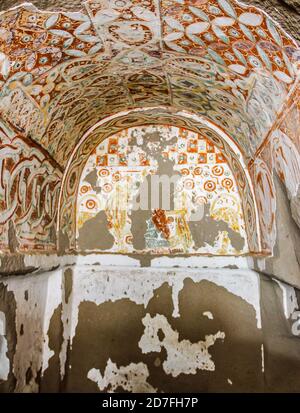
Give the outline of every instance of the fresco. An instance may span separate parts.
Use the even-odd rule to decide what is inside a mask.
[[[286,189],[287,195],[291,202],[292,215],[299,227],[300,223],[298,215],[299,205],[300,170],[299,166],[300,162],[299,126],[300,128],[299,109],[299,92],[296,87],[290,95],[283,107],[271,129],[266,139],[260,146],[256,152],[254,159],[249,162],[249,170],[254,186],[255,193],[261,230],[262,250],[272,253],[276,240],[276,194],[273,175],[276,174],[284,185]]]
[[[0,183],[0,252],[56,251],[56,230],[57,206],[62,176],[62,172],[46,153],[34,145],[30,140],[15,132],[11,127],[0,121],[0,172],[1,176]],[[10,241],[7,237],[10,232]]]
[[[122,253],[138,252],[159,254],[198,253],[225,255],[241,254],[248,251],[242,205],[236,181],[223,154],[207,137],[185,129],[172,126],[148,126],[126,129],[106,139],[98,145],[89,158],[82,175],[80,183],[77,204],[77,241],[79,249],[100,250]],[[85,237],[89,238],[87,242],[81,240]]]
[[[74,152],[64,176],[60,201],[60,211],[59,228],[62,235],[68,239],[67,245],[60,245],[68,250],[72,251],[76,249],[75,241],[76,227],[76,199],[79,188],[79,184],[85,163],[87,162],[90,154],[98,145],[102,140],[108,137],[113,133],[117,133],[123,130],[140,125],[157,125],[167,124],[191,130],[198,134],[205,135],[223,153],[233,172],[241,195],[242,208],[244,213],[248,245],[252,252],[256,252],[261,250],[256,203],[250,177],[243,159],[243,156],[240,150],[231,139],[212,124],[203,118],[187,113],[189,112],[170,111],[165,108],[149,108],[147,109],[138,109],[118,115],[114,115],[106,120],[100,122],[88,133],[84,137]]]
[[[269,18],[257,8],[246,6],[234,1],[220,0],[195,2],[190,0],[170,2],[166,0],[120,1],[88,0],[78,12],[40,12],[33,6],[27,4],[1,14],[0,51],[0,106],[3,116],[45,148],[61,166],[65,166],[76,144],[84,133],[100,119],[118,112],[134,108],[162,105],[184,109],[203,115],[222,128],[241,146],[246,156],[250,158],[268,133],[288,93],[296,82],[297,62],[297,44],[291,39]]]

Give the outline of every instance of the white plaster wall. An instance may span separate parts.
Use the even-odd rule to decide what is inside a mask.
[[[13,363],[13,372],[17,381],[15,392],[35,392],[39,390],[38,376],[40,371],[42,376],[49,366],[49,362],[54,353],[49,347],[49,339],[48,332],[51,318],[58,306],[62,303],[63,339],[60,355],[61,378],[65,376],[68,342],[71,349],[78,323],[79,307],[82,302],[90,302],[98,305],[123,299],[127,299],[146,308],[157,289],[166,283],[172,288],[173,318],[180,317],[179,294],[183,288],[185,280],[190,279],[196,283],[205,280],[223,288],[251,305],[256,312],[257,329],[261,327],[260,278],[256,272],[245,268],[193,268],[193,262],[189,262],[192,268],[184,267],[168,267],[170,260],[158,258],[152,262],[153,267],[145,268],[127,265],[112,266],[95,264],[95,257],[80,257],[79,262],[48,273],[3,279],[2,281],[14,295],[16,302],[16,319],[17,343]],[[175,377],[187,369],[192,372],[202,369],[214,370],[214,361],[210,358],[209,348],[217,340],[226,340],[226,331],[216,331],[214,335],[196,343],[179,339],[178,334],[169,324],[166,318],[148,316],[142,320],[145,328],[140,343],[141,352],[146,353],[158,345],[149,332],[157,330],[159,324],[167,336],[174,338],[159,344],[160,348],[164,347],[169,355],[164,368],[166,373]],[[97,383],[100,390],[109,384],[117,388],[120,383],[111,381],[116,371],[123,375],[128,371],[138,371],[146,389],[155,391],[147,381],[148,373],[147,366],[142,363],[134,363],[129,366],[116,366],[113,360],[107,360],[107,367],[103,375],[97,369],[89,372],[89,379]],[[9,361],[6,355],[7,349],[5,334],[5,314],[0,312],[0,379],[6,380],[9,372]],[[283,297],[283,312],[287,319],[297,315],[298,304],[294,289],[279,282]],[[72,270],[72,288],[69,298],[65,303],[64,271],[68,268]],[[136,382],[122,382],[124,389],[135,390]],[[28,384],[25,379],[29,367],[33,376]],[[206,318],[213,320],[214,314],[207,313]],[[264,369],[264,354],[262,349],[262,368]],[[178,355],[183,362],[175,362]],[[196,355],[202,350],[202,359]],[[240,257],[237,262],[243,265]]]
[[[3,380],[7,380],[9,372],[10,366],[9,360],[7,355],[8,347],[6,336],[6,317],[4,313],[0,311],[0,381]]]

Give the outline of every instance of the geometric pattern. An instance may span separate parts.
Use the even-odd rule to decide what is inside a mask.
[[[259,235],[255,201],[250,178],[243,164],[241,152],[227,136],[227,138],[218,134],[218,131],[214,129],[213,125],[203,124],[204,120],[198,117],[194,117],[183,112],[176,112],[159,109],[150,109],[128,112],[121,115],[113,116],[93,130],[78,147],[70,160],[69,166],[66,172],[63,184],[60,202],[60,212],[59,227],[61,232],[67,236],[69,240],[68,251],[73,251],[76,247],[75,242],[76,224],[76,208],[75,208],[80,178],[83,172],[83,168],[87,161],[92,151],[98,146],[100,142],[109,137],[113,134],[126,129],[140,125],[174,125],[180,128],[185,128],[194,132],[205,136],[215,144],[225,156],[237,182],[242,202],[242,208],[244,213],[247,237],[249,248],[251,252],[255,252],[260,251]]]
[[[205,1],[133,0],[88,0],[79,12],[40,12],[34,6],[25,5],[3,13],[1,17],[0,48],[0,108],[4,117],[46,149],[61,166],[65,167],[72,150],[85,132],[99,120],[118,112],[135,108],[163,105],[187,110],[204,116],[227,132],[241,148],[246,159],[250,160],[272,127],[288,93],[296,83],[297,63],[297,45],[267,16],[256,8],[242,5],[236,1],[222,0]]]
[[[189,253],[207,253],[221,255],[239,254],[248,252],[241,201],[236,182],[223,154],[205,137],[182,128],[163,126],[149,126],[126,129],[106,139],[92,153],[84,169],[80,184],[77,203],[77,232],[91,219],[95,218],[100,211],[104,211],[107,218],[107,227],[114,239],[114,244],[107,252],[130,253],[134,252],[158,254]],[[151,209],[151,205],[146,205],[149,215],[147,222],[148,229],[144,234],[146,244],[143,250],[136,250],[133,245],[134,241],[132,225],[139,225],[132,209],[134,201],[147,177],[159,176],[159,161],[163,163],[167,160],[172,163],[173,176],[179,171],[180,178],[175,183],[173,202],[175,210]],[[236,250],[231,244],[228,231],[219,231],[212,245],[206,243],[202,248],[196,247],[189,226],[194,212],[205,205],[209,207],[210,219],[224,222],[244,240],[244,250]],[[157,136],[147,143],[144,139],[154,132]],[[98,178],[91,184],[86,178],[92,174]],[[95,244],[93,250],[102,250],[101,245]],[[101,231],[95,223],[94,232]],[[202,217],[198,217],[197,222],[201,222]],[[177,142],[168,144],[171,139]],[[147,197],[143,195],[143,204]],[[152,187],[151,191],[159,190]]]

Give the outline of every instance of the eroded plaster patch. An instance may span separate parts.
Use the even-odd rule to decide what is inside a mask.
[[[119,367],[109,359],[105,369],[104,375],[102,377],[100,370],[92,369],[88,372],[87,378],[96,383],[101,391],[105,390],[109,393],[116,391],[120,387],[124,390],[135,393],[154,393],[158,390],[146,382],[149,376],[148,367],[143,363],[131,363],[127,366],[121,366]]]
[[[51,318],[55,310],[61,302],[61,270],[49,273],[38,276],[30,276],[11,278],[4,281],[4,285],[6,285],[8,290],[13,292],[16,300],[16,323],[17,339],[16,350],[13,361],[13,372],[16,378],[16,392],[37,392],[39,387],[37,380],[39,375],[43,373],[48,367],[50,358],[55,354],[49,348],[49,342],[48,331]],[[31,380],[26,380],[26,373],[30,371]]]
[[[287,320],[292,321],[291,331],[294,336],[300,336],[300,309],[296,293],[295,288],[278,280],[274,279],[280,287],[282,294],[283,306],[284,314]]]
[[[109,301],[114,302],[123,299],[128,299],[137,304],[142,304],[145,308],[154,296],[156,290],[166,283],[172,288],[173,308],[173,317],[180,317],[180,307],[179,294],[183,288],[186,280],[191,280],[196,283],[206,280],[225,289],[236,296],[240,297],[252,306],[256,310],[257,326],[261,327],[259,296],[259,279],[257,274],[253,271],[242,269],[221,269],[161,268],[141,268],[125,266],[116,268],[112,267],[93,265],[94,257],[88,256],[81,259],[88,261],[89,265],[73,265],[65,269],[72,269],[72,288],[69,288],[66,301],[64,289],[68,287],[64,285],[63,269],[48,273],[4,279],[4,283],[14,294],[17,305],[16,316],[17,343],[13,361],[13,372],[17,380],[16,391],[38,391],[38,379],[49,366],[49,362],[54,353],[50,348],[48,335],[51,317],[59,305],[62,304],[63,342],[61,347],[60,358],[61,377],[64,377],[68,348],[72,346],[72,341],[75,336],[78,319],[79,306],[83,302],[93,302],[98,305]],[[26,373],[30,369],[32,378],[26,383]]]
[[[204,341],[200,341],[196,343],[192,343],[188,340],[179,341],[179,333],[171,327],[167,319],[164,315],[158,314],[152,318],[150,314],[146,314],[142,321],[145,327],[144,333],[139,342],[139,346],[143,353],[160,352],[164,348],[167,353],[167,357],[162,365],[166,374],[170,374],[174,377],[177,377],[181,374],[196,374],[198,370],[215,371],[215,365],[208,350],[212,346],[214,345],[217,339],[225,339],[225,333],[218,331],[216,334],[206,335]],[[159,334],[164,337],[161,340]]]
[[[9,359],[7,355],[8,347],[8,345],[6,337],[6,318],[4,313],[0,311],[0,381],[3,380],[7,380],[10,368],[10,364]]]
[[[292,316],[295,311],[299,309],[299,305],[297,299],[296,293],[294,288],[293,287],[278,280],[274,279],[274,280],[279,286],[282,292],[283,302],[283,306],[284,312],[286,319],[288,319]]]
[[[64,317],[68,318],[68,325],[64,332],[64,344],[61,351],[61,361],[65,356],[66,348],[68,341],[72,347],[72,341],[75,335],[76,327],[78,323],[78,316],[79,306],[81,302],[86,301],[93,302],[99,305],[108,301],[115,302],[121,299],[129,299],[137,304],[143,304],[146,308],[155,291],[164,283],[168,283],[172,287],[173,309],[173,317],[180,317],[179,298],[179,293],[183,289],[185,280],[190,279],[197,283],[206,280],[224,288],[231,293],[241,298],[251,305],[255,308],[257,323],[257,327],[261,329],[261,321],[259,283],[258,275],[253,271],[248,270],[212,269],[200,269],[196,270],[188,269],[182,269],[170,270],[161,268],[159,271],[148,268],[139,269],[135,268],[129,269],[125,267],[120,267],[117,269],[93,267],[84,268],[76,265],[73,270],[73,289],[68,303],[64,303],[63,313]]]
[[[203,312],[203,315],[208,318],[208,319],[213,320],[213,318],[214,318],[212,313],[209,311],[205,311],[207,312]]]

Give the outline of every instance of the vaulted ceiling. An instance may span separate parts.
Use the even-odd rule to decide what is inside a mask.
[[[57,163],[64,168],[74,148],[83,135],[100,120],[115,113],[141,107],[168,107],[184,110],[204,116],[225,131],[239,145],[246,160],[250,160],[263,142],[277,118],[289,93],[297,87],[297,73],[298,45],[278,25],[257,8],[226,0],[180,0],[176,1],[162,0],[112,0],[89,0],[76,8],[73,1],[73,11],[40,11],[34,6],[28,4],[0,13],[0,64],[1,80],[0,109],[3,117],[19,130],[47,150]]]

